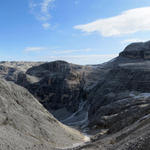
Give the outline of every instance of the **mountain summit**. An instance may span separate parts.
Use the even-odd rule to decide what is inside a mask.
[[[143,59],[147,60],[150,59],[150,41],[146,42],[133,43],[129,45],[125,48],[123,52],[120,53],[120,56],[124,56],[125,57],[139,59]]]

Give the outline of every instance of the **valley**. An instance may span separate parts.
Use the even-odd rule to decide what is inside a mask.
[[[4,150],[8,147],[12,147],[11,150],[24,150],[27,144],[27,149],[44,150],[57,149],[64,149],[69,150],[73,149],[102,150],[149,150],[150,135],[149,131],[150,127],[150,58],[149,54],[150,48],[150,41],[144,43],[142,42],[130,44],[114,59],[106,63],[95,65],[85,65],[85,66],[73,64],[60,60],[52,62],[0,62],[0,104],[0,128],[1,132],[0,141],[0,148]],[[12,134],[20,141],[20,146],[16,145],[16,141],[12,138]]]

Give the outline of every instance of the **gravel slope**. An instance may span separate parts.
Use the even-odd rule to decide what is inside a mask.
[[[13,83],[0,79],[0,134],[0,149],[5,150],[24,150],[28,149],[35,150],[48,150],[53,149],[56,147],[70,147],[75,144],[84,142],[85,137],[79,133],[79,132],[64,125],[59,122],[46,110],[44,108],[27,90],[22,87],[18,86]]]

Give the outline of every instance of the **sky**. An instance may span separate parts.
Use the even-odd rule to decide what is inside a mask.
[[[97,64],[105,62],[115,57],[129,44],[133,42],[142,42],[150,40],[150,0],[12,0],[4,0],[6,1],[1,1],[0,8],[0,61],[45,61],[64,60],[72,63],[85,65],[86,64]]]

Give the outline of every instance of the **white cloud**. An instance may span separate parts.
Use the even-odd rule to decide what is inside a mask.
[[[58,55],[59,53],[59,55],[62,54],[67,54],[81,52],[88,52],[93,50],[89,48],[85,49],[79,49],[65,50],[61,50],[57,51],[59,50],[52,51],[53,53]]]
[[[81,52],[89,52],[94,50],[89,48],[85,49],[70,49],[62,50],[58,47],[40,47],[36,46],[38,47],[26,47],[24,50],[24,51],[29,52],[34,52],[46,50],[48,52],[49,52],[54,55],[63,55],[76,53]]]
[[[50,20],[51,16],[50,10],[52,9],[53,3],[55,0],[41,0],[41,2],[37,2],[36,0],[30,0],[29,7],[30,5],[31,12],[36,18],[38,20],[42,22],[42,25],[44,29],[51,26],[50,25],[48,22]]]
[[[34,56],[37,58],[33,58],[32,56],[31,60],[42,61],[48,61],[63,60],[71,63],[78,64],[86,65],[87,64],[98,64],[106,62],[118,56],[117,54],[89,54],[85,52],[88,52],[93,51],[95,50],[90,48],[84,49],[76,49],[60,50],[60,48],[56,47],[26,47],[24,51],[27,52],[40,52],[40,55],[36,56],[38,55]],[[79,54],[81,52],[84,54]]]
[[[99,32],[101,35],[106,37],[113,36],[128,34],[130,34],[141,31],[150,31],[150,7],[145,7],[141,8],[137,8],[129,10],[126,11],[121,13],[120,15],[108,18],[102,19],[97,20],[93,22],[87,24],[74,26],[75,29],[78,29],[84,32],[90,33],[95,32]]]
[[[41,11],[44,13],[48,13],[49,11],[50,4],[55,0],[43,0],[43,2],[41,4]]]
[[[44,29],[49,29],[51,25],[49,23],[45,23],[43,24],[42,25]]]
[[[136,38],[138,39],[134,38],[132,39],[128,39],[124,40],[120,43],[125,44],[126,44],[138,42],[145,42],[149,40],[150,39],[140,39]]]
[[[106,62],[118,56],[117,54],[105,54],[103,55],[100,54],[96,55],[71,55],[67,56],[69,55],[65,56],[66,55],[60,56],[49,56],[41,58],[40,59],[40,60],[51,61],[59,60],[63,60],[67,61],[71,63],[84,65],[89,64],[98,64]]]
[[[23,50],[26,52],[33,52],[42,51],[48,48],[42,47],[27,47]]]

